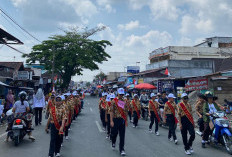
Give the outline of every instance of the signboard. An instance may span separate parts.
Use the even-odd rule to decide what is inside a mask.
[[[127,66],[127,73],[129,73],[136,74],[140,72],[140,67],[138,66]]]
[[[143,83],[144,83],[144,79],[143,78],[139,78],[141,79],[138,79],[138,84]]]
[[[29,78],[29,72],[27,71],[18,71],[15,78],[17,80],[29,80],[30,76]]]
[[[200,79],[192,79],[188,80],[188,81],[185,85],[185,89],[188,91],[203,90],[209,89],[208,88],[208,79],[204,78]]]
[[[174,88],[174,84],[173,81],[168,81],[164,80],[166,81],[158,81],[158,92],[164,92],[162,91],[172,92]]]
[[[118,82],[125,82],[127,78],[128,77],[119,77],[118,80]]]

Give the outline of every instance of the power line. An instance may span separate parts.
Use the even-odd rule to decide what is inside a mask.
[[[1,8],[0,7],[0,11],[5,15],[14,23],[25,32],[30,36],[36,40],[41,43],[41,41],[34,36],[22,27],[11,17]]]

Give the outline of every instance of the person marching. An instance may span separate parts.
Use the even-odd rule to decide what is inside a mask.
[[[182,136],[183,144],[184,142],[185,152],[188,156],[189,155],[194,152],[192,146],[193,142],[195,138],[195,132],[194,128],[195,128],[194,120],[192,114],[192,108],[190,104],[188,103],[188,99],[189,99],[187,94],[185,93],[184,92],[181,96],[182,100],[178,105],[178,106],[179,124]],[[189,140],[188,138],[188,131],[190,135],[190,136]]]
[[[176,112],[178,109],[174,101],[174,100],[176,97],[175,98],[174,94],[170,93],[168,96],[168,100],[165,104],[164,109],[164,115],[166,115],[167,119],[164,119],[165,124],[167,120],[167,122],[169,127],[169,129],[168,137],[169,141],[175,140],[174,141],[176,145],[178,142],[175,131],[176,129],[176,128],[178,121],[175,115],[176,115]],[[172,138],[173,136],[173,140]]]
[[[124,147],[125,139],[125,134],[126,126],[128,125],[127,121],[127,117],[128,105],[127,107],[126,102],[123,98],[124,94],[125,93],[123,88],[119,88],[118,91],[118,97],[113,100],[111,104],[110,121],[112,129],[111,131],[112,141],[112,149],[115,149],[115,146],[118,133],[119,133],[120,140],[119,145],[119,150],[121,155],[124,156],[126,155]]]
[[[107,102],[106,101],[107,93],[102,93],[102,98],[100,98],[99,104],[99,108],[100,116],[102,123],[104,132],[106,129],[106,122],[105,118],[106,106]]]
[[[114,93],[110,94],[110,95],[109,99],[110,97],[110,101],[107,102],[106,109],[106,118],[105,116],[107,127],[107,137],[105,138],[109,139],[110,138],[111,140],[111,135],[110,137],[111,133],[110,119],[110,115],[111,103],[115,97]]]
[[[78,105],[80,102],[79,97],[78,99],[78,94],[77,93],[73,93],[74,97],[74,113],[73,120],[77,120],[76,119],[79,113],[79,109]]]
[[[48,119],[50,112],[51,107],[55,106],[55,93],[52,93],[52,94],[48,102],[48,104],[46,108],[46,119]],[[49,133],[50,123],[51,122],[47,121],[46,128],[45,127],[45,132]]]
[[[133,115],[133,127],[136,128],[138,124],[138,120],[140,119],[141,110],[141,106],[138,95],[136,94],[135,93],[134,98],[131,102],[132,111]]]
[[[198,96],[198,100],[197,100],[195,108],[196,110],[196,114],[197,114],[199,118],[198,121],[199,129],[199,133],[202,137],[204,129],[203,113],[203,108],[205,101],[206,98],[205,97],[203,94],[199,94]]]
[[[66,104],[65,102],[66,107],[67,119],[67,121],[65,125],[65,139],[68,140],[69,138],[69,130],[71,130],[70,127],[71,127],[72,117],[73,107],[74,109],[73,105],[74,103],[71,97],[70,93],[65,94],[69,97],[66,97]]]
[[[126,96],[125,100],[128,107],[128,113],[129,119],[131,123],[133,122],[132,119],[132,108],[130,104],[130,95],[128,93],[124,96]]]
[[[67,118],[65,110],[62,104],[63,104],[62,99],[60,96],[57,96],[55,101],[55,105],[50,108],[50,112],[48,120],[51,126],[51,135],[50,144],[49,153],[49,157],[53,157],[55,152],[56,157],[59,157],[60,155],[60,150],[61,146],[62,136],[61,136],[63,133],[65,122]]]
[[[160,125],[158,125],[160,121],[159,112],[159,105],[160,105],[156,100],[155,102],[156,96],[154,93],[151,93],[150,98],[151,96],[151,100],[149,101],[148,108],[150,118],[151,122],[149,126],[149,132],[152,133],[152,127],[154,123],[155,120],[155,133],[158,137],[159,136],[158,127]]]

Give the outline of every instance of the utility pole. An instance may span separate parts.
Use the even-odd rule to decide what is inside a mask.
[[[54,66],[55,66],[55,63],[54,60],[55,60],[55,51],[54,51],[54,47],[52,47],[53,60],[52,60],[52,85],[53,85],[52,89],[54,87]],[[53,89],[52,90],[53,90]]]

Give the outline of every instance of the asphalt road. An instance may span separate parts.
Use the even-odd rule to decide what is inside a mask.
[[[70,140],[64,140],[64,147],[62,147],[61,153],[62,157],[119,157],[118,145],[117,143],[116,150],[112,151],[110,141],[106,139],[106,133],[102,131],[101,126],[100,119],[98,111],[98,99],[89,97],[86,97],[85,102],[84,109],[78,118],[76,122],[72,124],[72,129],[70,132]],[[164,128],[159,128],[160,136],[156,136],[153,132],[151,135],[148,131],[149,122],[143,120],[139,120],[139,127],[135,129],[130,123],[126,131],[126,139],[125,148],[127,156],[136,157],[185,157],[184,148],[179,130],[177,130],[177,135],[179,142],[177,146],[173,142],[169,142],[167,138],[168,130]],[[47,157],[49,146],[50,139],[50,135],[44,132],[45,120],[41,126],[37,126],[33,132],[34,137],[36,138],[36,142],[31,142],[27,136],[24,140],[19,146],[15,147],[12,141],[6,143],[3,141],[5,137],[3,133],[5,128],[1,127],[0,130],[0,157]],[[223,147],[209,146],[205,149],[201,149],[201,139],[197,134],[193,146],[195,153],[191,156],[200,157],[216,157],[221,156],[225,157],[229,156]]]

